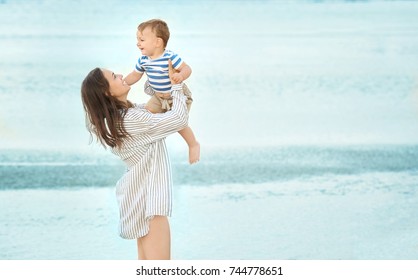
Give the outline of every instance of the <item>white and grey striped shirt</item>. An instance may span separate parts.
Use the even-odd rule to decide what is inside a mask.
[[[124,118],[124,126],[130,137],[124,138],[121,148],[113,148],[112,152],[121,158],[127,164],[127,171],[116,184],[116,193],[120,214],[119,228],[121,237],[127,239],[134,239],[147,235],[149,228],[149,220],[156,215],[170,216],[172,209],[172,197],[171,193],[172,183],[171,167],[165,142],[167,136],[178,131],[187,126],[188,114],[186,107],[186,98],[182,92],[182,85],[172,85],[172,91],[173,103],[171,111],[159,114],[152,114],[139,104],[129,109]]]

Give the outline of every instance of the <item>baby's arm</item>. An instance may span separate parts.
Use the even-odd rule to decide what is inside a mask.
[[[143,73],[133,70],[130,74],[128,74],[124,80],[128,85],[131,85],[139,81],[141,78],[143,74]]]
[[[183,62],[179,68],[177,70],[179,71],[174,74],[173,75],[172,80],[176,83],[180,83],[189,78],[192,72],[192,70],[189,65],[184,62]]]

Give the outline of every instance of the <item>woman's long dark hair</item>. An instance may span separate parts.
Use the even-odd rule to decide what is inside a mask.
[[[91,135],[94,134],[103,146],[120,147],[122,143],[122,139],[129,136],[123,124],[123,119],[128,108],[133,105],[129,102],[126,104],[114,98],[110,95],[109,84],[100,68],[95,68],[86,76],[82,83],[81,90],[81,95],[86,117],[86,126]]]

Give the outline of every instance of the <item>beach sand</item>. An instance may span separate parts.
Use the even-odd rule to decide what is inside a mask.
[[[260,184],[236,184],[192,187],[183,185],[174,187],[174,214],[170,220],[172,231],[172,259],[367,259],[417,259],[418,255],[418,220],[416,213],[418,198],[412,185],[418,175],[405,174],[405,180],[411,180],[411,187],[393,188],[400,176],[389,173],[369,173],[364,175],[324,176],[313,179]],[[113,187],[76,189],[44,190],[4,190],[0,192],[0,201],[2,208],[0,215],[0,259],[136,259],[136,242],[119,238],[117,231],[118,215]]]

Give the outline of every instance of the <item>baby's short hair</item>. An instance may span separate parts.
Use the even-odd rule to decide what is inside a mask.
[[[162,20],[158,19],[152,19],[141,23],[138,27],[138,31],[142,32],[145,28],[150,27],[152,31],[153,32],[154,32],[156,36],[162,39],[164,43],[164,47],[166,47],[169,39],[170,35],[169,29],[167,23]]]

